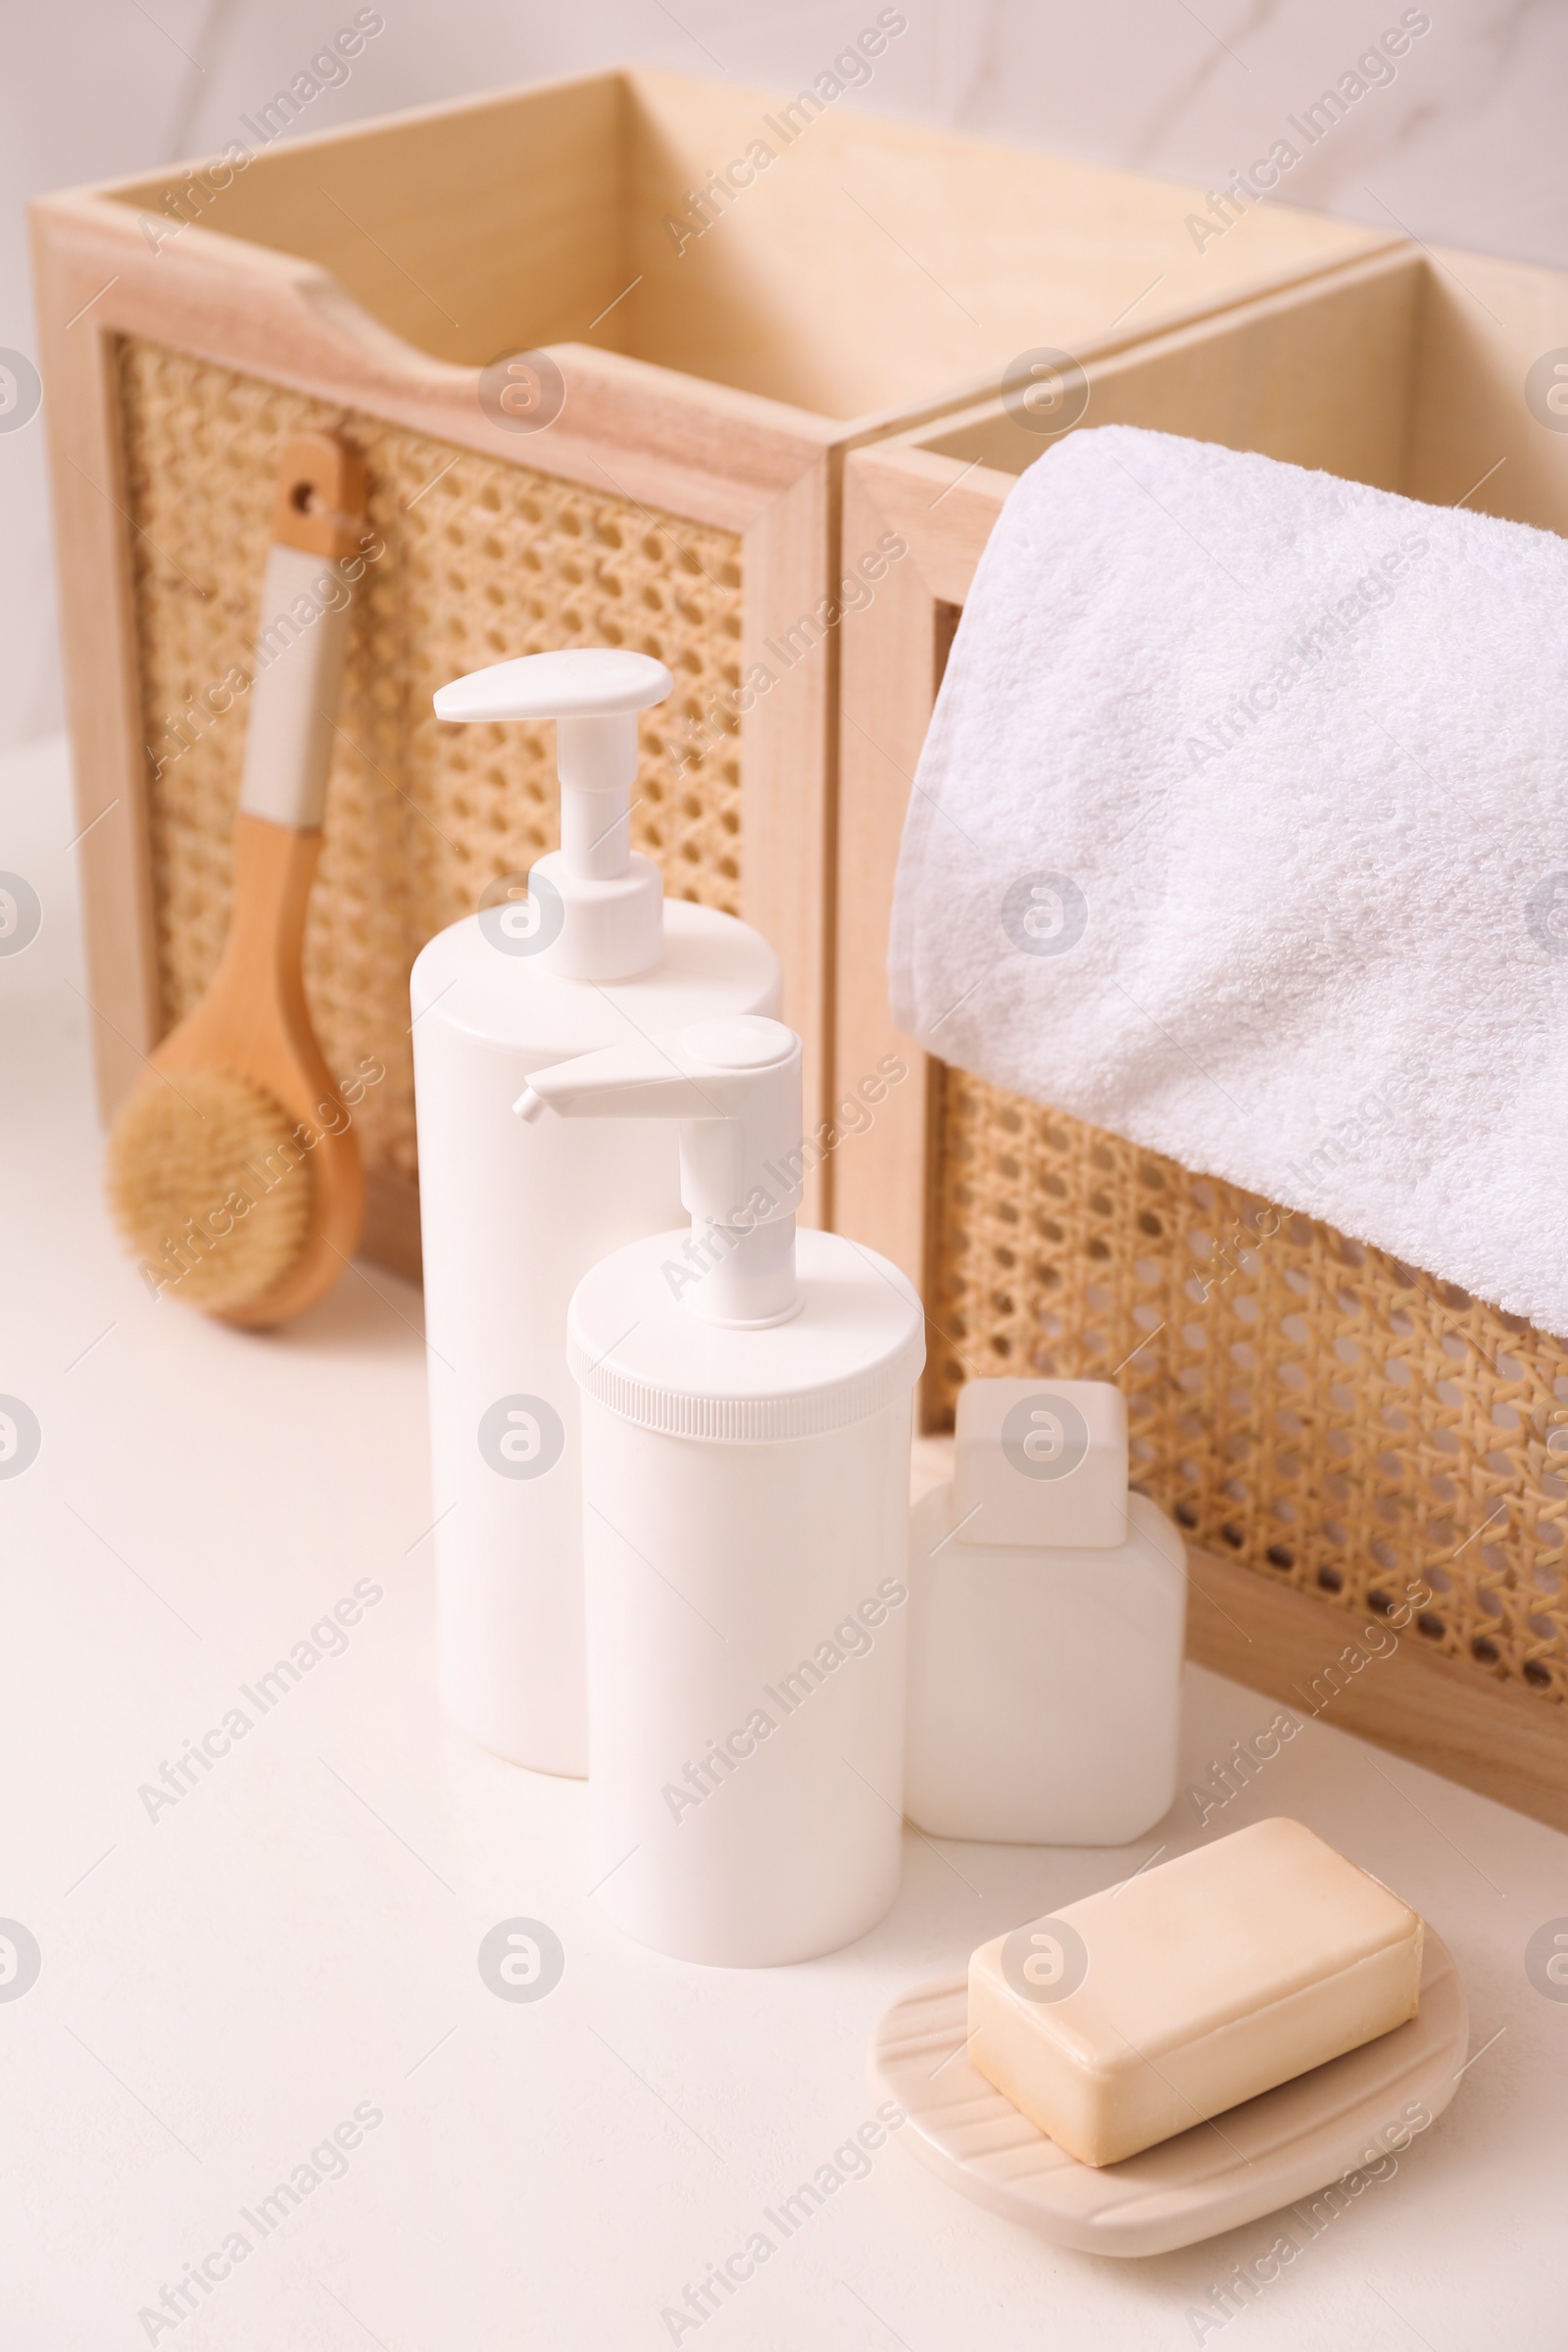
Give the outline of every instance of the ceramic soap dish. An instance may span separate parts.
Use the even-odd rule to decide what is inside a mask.
[[[949,2185],[1004,2218],[1023,2223],[1056,2243],[1107,2256],[1144,2256],[1184,2247],[1277,2210],[1400,2149],[1449,2103],[1465,2057],[1469,2022],[1463,1985],[1447,1948],[1427,1926],[1418,2016],[1379,2038],[1116,2165],[1096,2169],[1074,2159],[1035,2127],[981,2076],[967,2058],[967,1979],[958,1975],[914,1988],[886,2011],[873,2036],[869,2060],[874,2083],[907,2113],[903,2141]]]

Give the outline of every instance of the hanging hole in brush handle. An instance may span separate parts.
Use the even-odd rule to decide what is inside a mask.
[[[272,542],[330,560],[357,555],[366,526],[367,471],[363,454],[351,443],[337,434],[312,429],[289,436],[280,454],[270,524]]]

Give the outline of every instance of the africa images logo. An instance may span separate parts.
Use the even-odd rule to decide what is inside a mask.
[[[547,1474],[563,1456],[566,1435],[561,1416],[545,1398],[520,1392],[496,1400],[480,1418],[477,1434],[479,1449],[490,1468],[508,1479],[533,1479]]]
[[[1568,870],[1557,869],[1544,875],[1530,892],[1525,907],[1526,927],[1537,946],[1554,959],[1568,956]]]
[[[1018,952],[1036,956],[1054,956],[1067,953],[1081,940],[1087,926],[1089,909],[1085,895],[1071,876],[1055,871],[1038,871],[1019,876],[1009,887],[1002,903],[1001,921],[1006,936]]]
[[[1033,1480],[1055,1480],[1070,1475],[1085,1459],[1089,1449],[1089,1432],[1084,1416],[1070,1399],[1056,1392],[1044,1389],[1015,1402],[1003,1420],[1000,1438],[1003,1454],[1014,1471]]]
[[[1004,1941],[1001,1957],[1002,1975],[1015,1995],[1032,2004],[1053,2004],[1070,1996],[1085,1981],[1089,1968],[1089,1954],[1082,1936],[1065,1919],[1049,1917],[1024,1924],[1010,1933]]]

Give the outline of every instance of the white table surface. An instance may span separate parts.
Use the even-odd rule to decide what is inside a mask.
[[[1568,1839],[1316,1722],[1207,1831],[1294,1812],[1417,1905],[1452,1947],[1469,1987],[1474,2059],[1447,2113],[1335,2223],[1223,2328],[1194,2323],[1210,2291],[1292,2223],[1267,2219],[1177,2255],[1123,2264],[1056,2249],[948,2191],[892,2139],[702,2325],[675,2331],[663,2316],[873,2114],[865,2043],[879,2012],[909,1984],[960,1970],[975,1943],[1203,1836],[1189,1802],[1136,1846],[1113,1852],[933,1843],[907,1831],[902,1897],[874,1935],[818,1963],[751,1975],[677,1965],[624,1940],[586,1892],[582,1785],[530,1776],[476,1750],[436,1709],[419,1297],[378,1269],[358,1270],[286,1335],[246,1338],[146,1294],[100,1207],[100,1137],[90,1101],[63,748],[42,747],[0,767],[0,865],[34,882],[46,919],[28,950],[1,960],[4,1265],[0,1390],[27,1400],[44,1429],[38,1460],[0,1487],[0,1911],[37,1937],[42,1973],[23,1997],[0,2001],[0,2346],[11,2352],[107,2352],[151,2341],[208,2352],[502,2352],[691,2344],[833,2352],[1184,2345],[1562,2349],[1568,2175],[1568,2008],[1533,1988],[1522,1958],[1533,1931],[1568,1911]],[[156,1821],[137,1792],[364,1578],[381,1593],[347,1639]],[[565,1948],[560,1986],[533,2004],[497,1999],[475,1965],[484,1932],[516,1915],[548,1922]],[[1272,1701],[1189,1668],[1183,1781],[1272,1717]],[[382,2119],[268,2235],[241,2218],[365,2103]],[[177,2327],[138,2317],[238,2228],[250,2250]]]

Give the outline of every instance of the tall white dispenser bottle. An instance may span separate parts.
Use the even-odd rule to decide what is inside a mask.
[[[586,1273],[570,1302],[568,1361],[581,1391],[589,1668],[591,1874],[612,1918],[637,1939],[680,1958],[733,1966],[778,1965],[830,1951],[868,1931],[893,1903],[900,1876],[911,1394],[924,1359],[922,1308],[908,1281],[884,1258],[834,1234],[794,1229],[804,1162],[800,1040],[771,1018],[716,1019],[536,1072],[517,1109],[546,1129],[545,1108],[576,1117],[679,1120],[686,1228],[629,1244]]]
[[[667,1226],[681,1213],[675,1136],[627,1121],[606,1132],[554,1122],[530,1129],[510,1108],[531,1072],[562,1059],[724,1013],[775,1012],[782,981],[777,956],[757,931],[724,913],[664,898],[659,867],[629,849],[630,794],[637,767],[637,714],[672,691],[665,666],[638,653],[595,649],[539,655],[498,664],[445,686],[434,700],[442,720],[556,720],[563,847],[534,863],[526,890],[445,929],[417,956],[411,983],[430,1398],[440,1691],[449,1715],[488,1749],[537,1770],[579,1776],[587,1770],[577,1392],[566,1368],[566,1308],[577,1280],[608,1250]]]

